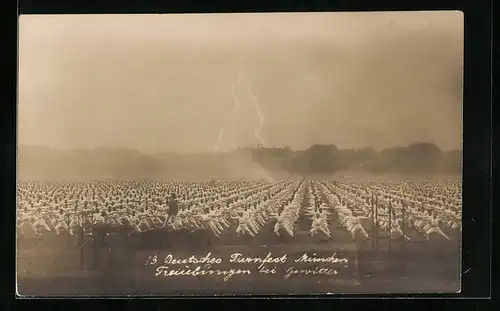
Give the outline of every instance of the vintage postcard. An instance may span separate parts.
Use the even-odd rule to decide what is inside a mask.
[[[158,295],[241,295],[431,293],[456,293],[461,290],[462,182],[463,15],[457,11],[433,12],[371,12],[125,15],[22,15],[19,20],[18,157],[17,177],[17,292],[21,296]]]

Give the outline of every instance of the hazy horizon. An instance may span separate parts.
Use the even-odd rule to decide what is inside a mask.
[[[34,145],[18,144],[18,147],[40,148],[44,148],[57,151],[67,151],[98,150],[116,150],[125,149],[137,151],[143,154],[147,155],[151,155],[163,153],[179,154],[183,155],[198,154],[206,153],[210,154],[214,154],[214,152],[209,150],[207,151],[183,152],[172,151],[156,152],[150,152],[142,151],[132,147],[122,146],[115,146],[105,145],[97,146],[89,148],[75,148],[69,149],[57,148],[41,145]],[[338,149],[342,151],[349,150],[355,150],[372,149],[377,152],[380,152],[386,149],[401,148],[401,147],[405,148],[411,145],[420,144],[425,144],[429,142],[416,142],[407,145],[395,146],[389,146],[384,148],[378,149],[373,148],[368,146],[364,147],[342,148],[334,144],[322,144],[325,145],[335,145]],[[242,149],[249,148],[259,148],[256,146],[240,146],[233,149],[226,150],[222,150],[217,153],[228,153],[236,151],[240,148]],[[300,151],[304,151],[309,148],[301,149],[294,149],[287,146],[267,146],[264,148],[274,148],[278,149],[287,148],[295,152]],[[439,148],[443,152],[452,152],[463,151],[460,149],[445,149]]]
[[[288,147],[294,150],[303,150],[314,144],[335,144],[339,149],[368,148],[378,150],[422,142],[434,143],[444,151],[461,149],[463,45],[463,15],[459,12],[358,12],[350,13],[196,14],[156,15],[97,15],[21,16],[19,23],[19,65],[18,144],[61,149],[130,148],[145,153],[193,153],[234,150],[238,147],[256,146],[261,137],[267,147]]]

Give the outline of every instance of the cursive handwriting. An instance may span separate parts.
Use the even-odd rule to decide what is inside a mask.
[[[259,268],[258,272],[261,274],[276,274],[277,272],[276,267],[271,268],[265,267],[267,266],[263,266]]]
[[[334,276],[338,274],[338,272],[336,269],[326,268],[316,267],[313,269],[297,269],[294,267],[290,267],[285,270],[285,272],[284,279],[288,279],[290,276],[295,275],[323,275]]]
[[[213,256],[210,252],[203,256],[177,257],[169,253],[164,257],[159,257],[159,255],[152,255],[147,258],[146,263],[147,266],[155,266],[155,270],[154,275],[167,277],[180,276],[190,277],[213,276],[222,276],[225,283],[234,276],[239,275],[247,276],[252,274],[274,276],[278,276],[282,277],[286,280],[294,276],[337,276],[341,270],[348,267],[349,260],[342,256],[338,256],[336,252],[329,256],[321,257],[314,253],[306,253],[291,259],[288,265],[288,254],[274,255],[270,252],[263,257],[253,257],[245,255],[242,253],[231,253],[228,258]]]
[[[242,264],[245,263],[259,263],[258,269],[259,267],[259,269],[263,268],[265,264],[271,263],[282,264],[286,263],[287,259],[287,255],[286,254],[280,257],[272,257],[272,253],[268,253],[265,258],[257,257],[244,257],[243,254],[239,253],[234,253],[230,255],[230,257],[229,262],[234,263]]]
[[[222,263],[222,258],[218,257],[211,257],[212,254],[210,252],[203,257],[199,257],[191,256],[188,258],[175,258],[172,254],[168,254],[165,258],[163,262],[163,264],[218,264]]]
[[[328,263],[332,264],[341,263],[347,264],[349,259],[345,258],[338,258],[335,253],[328,257],[316,257],[316,253],[313,253],[313,256],[308,256],[306,252],[305,254],[294,260],[295,263]]]
[[[219,276],[224,275],[223,281],[226,282],[235,275],[250,275],[252,271],[248,270],[235,269],[219,270],[215,270],[208,268],[204,269],[200,265],[193,269],[190,269],[188,265],[184,268],[178,268],[172,269],[167,266],[159,266],[156,270],[155,276],[162,276],[166,277],[171,276],[190,276],[194,277],[201,276],[209,276],[214,275]]]
[[[161,264],[175,265],[196,264],[222,264],[222,258],[218,257],[212,257],[212,255],[209,251],[205,256],[201,257],[192,256],[185,258],[181,258],[175,257],[171,254],[168,254],[161,262],[158,258],[158,255],[149,256],[146,261],[145,265],[154,265],[158,263]]]

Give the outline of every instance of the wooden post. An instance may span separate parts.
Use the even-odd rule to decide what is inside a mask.
[[[372,250],[375,246],[375,213],[374,196],[372,192],[371,201],[371,208],[372,214],[371,212],[372,228],[371,232],[372,236]]]
[[[94,237],[94,231],[92,235],[92,241],[91,239],[92,245],[92,250],[93,254],[92,259],[93,263],[92,264],[92,268],[95,269],[97,268],[97,260],[99,255],[98,253],[99,251],[97,245],[97,240],[95,235]]]
[[[70,233],[70,225],[71,223],[70,216],[68,213],[67,218],[67,222],[66,220],[67,226],[67,231],[68,239],[67,244],[69,249],[70,248],[72,243],[71,244],[72,238],[72,237]]]
[[[401,227],[403,234],[403,242],[402,247],[404,251],[406,249],[405,245],[406,247],[406,205],[402,200],[402,229]]]
[[[80,267],[82,271],[84,268],[84,238],[83,221],[83,217],[80,215],[79,214],[80,220],[80,231],[79,238],[80,256]]]
[[[392,201],[389,201],[389,227],[388,244],[389,252],[391,252],[392,234],[392,211],[393,213],[392,205]]]
[[[378,227],[379,223],[378,218],[378,197],[375,197],[376,201],[375,199],[375,238],[376,238],[375,242],[375,246],[378,252]]]

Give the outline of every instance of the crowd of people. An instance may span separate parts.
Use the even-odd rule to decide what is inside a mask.
[[[297,222],[302,216],[310,223],[309,236],[321,235],[331,239],[331,227],[340,225],[355,239],[370,239],[370,231],[363,226],[363,222],[376,220],[376,225],[379,231],[385,232],[394,238],[412,239],[404,229],[411,227],[428,239],[434,235],[449,238],[442,228],[461,232],[461,184],[448,181],[433,182],[413,181],[366,182],[305,180],[259,181],[243,180],[195,181],[137,181],[45,182],[35,181],[19,182],[17,186],[18,212],[18,230],[22,237],[30,228],[37,236],[46,232],[53,232],[58,235],[66,233],[73,235],[81,228],[91,235],[94,226],[128,227],[137,234],[153,230],[184,231],[205,231],[219,238],[226,232],[233,231],[236,235],[255,237],[268,225],[276,236],[287,235],[294,238],[298,229]]]
[[[369,237],[359,220],[372,220],[379,231],[385,232],[394,239],[401,238],[411,240],[405,229],[411,228],[428,239],[436,235],[449,239],[442,228],[448,229],[452,232],[462,232],[461,190],[460,183],[447,181],[429,181],[409,182],[395,181],[379,182],[340,182],[322,183],[330,205],[336,206],[341,223],[346,223],[354,237],[355,233],[360,233],[365,237]]]

